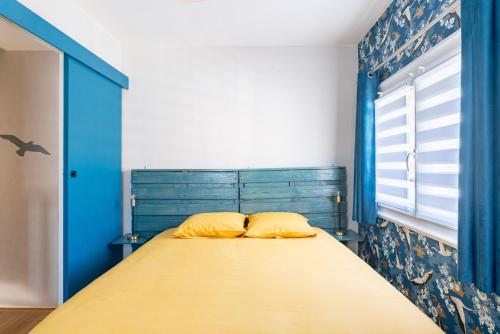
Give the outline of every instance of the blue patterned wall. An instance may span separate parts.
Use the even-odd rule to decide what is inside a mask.
[[[457,250],[408,229],[381,219],[378,225],[365,228],[366,237],[360,245],[359,253],[361,258],[376,270],[439,325],[447,333],[464,333],[466,328],[468,333],[498,333],[500,329],[500,299],[496,295],[482,293],[473,286],[460,283],[457,279]]]
[[[448,333],[500,333],[500,298],[494,294],[487,295],[479,291],[472,285],[463,284],[457,280],[457,250],[441,244],[437,241],[392,223],[381,220],[378,226],[360,226],[360,232],[368,234],[359,247],[360,257],[368,263],[397,288]],[[454,0],[394,0],[388,8],[358,45],[359,70],[371,69],[382,62],[445,9]],[[381,70],[383,79],[385,79],[459,29],[461,23],[459,11],[453,11],[395,58]]]
[[[443,9],[447,8],[449,4],[455,2],[452,0],[394,0],[384,13],[361,41],[358,46],[359,69],[371,69],[380,64],[430,22],[442,13]],[[381,71],[383,80],[394,73],[459,29],[461,22],[458,9],[449,14],[420,38],[419,38],[392,60]]]

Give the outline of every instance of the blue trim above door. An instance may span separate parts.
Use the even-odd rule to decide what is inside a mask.
[[[29,9],[18,2],[14,0],[0,0],[0,15],[31,33],[68,55],[86,65],[117,84],[123,88],[128,89],[129,85],[129,78],[80,44]]]

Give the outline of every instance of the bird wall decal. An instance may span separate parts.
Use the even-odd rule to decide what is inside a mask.
[[[463,297],[465,295],[460,283],[455,282],[450,284],[452,286],[448,289],[451,291],[458,295],[458,296]]]
[[[473,311],[473,310],[465,306],[461,299],[458,298],[450,295],[448,296],[453,303],[458,316],[459,324],[463,332],[466,333],[465,320],[465,314],[464,309],[471,311]]]
[[[420,257],[424,258],[423,257],[425,256],[425,252],[424,249],[423,249],[417,244],[415,247],[416,254]]]
[[[407,25],[411,27],[412,23],[412,17],[410,9],[411,9],[409,5],[403,12],[403,17],[405,17],[407,23],[408,23]]]
[[[402,15],[406,20],[408,26],[411,27],[412,25],[412,16],[411,9],[413,6],[415,2],[415,0],[410,3],[409,0],[406,5],[401,11]]]
[[[403,227],[403,231],[405,236],[407,247],[410,253],[412,252],[411,239],[410,234],[411,234],[410,230],[406,227]]]
[[[479,328],[479,327],[476,326],[473,330],[472,328],[472,334],[482,334]]]
[[[400,270],[404,269],[404,265],[401,264],[399,256],[397,251],[395,252],[396,256],[396,265],[395,263],[396,268],[398,268]]]
[[[431,270],[427,272],[421,277],[417,277],[411,280],[411,281],[413,284],[414,285],[423,285],[427,283],[432,277],[433,275],[433,271]]]
[[[391,17],[388,21],[388,22],[385,27],[384,31],[384,35],[380,42],[379,44],[378,42],[377,49],[379,49],[385,43],[387,39],[389,34],[392,21],[393,15],[391,15]]]
[[[47,155],[50,155],[50,151],[49,153],[45,148],[40,145],[34,144],[34,142],[33,141],[25,142],[14,135],[0,135],[0,138],[2,138],[10,142],[19,148],[16,152],[19,156],[24,157],[25,153],[28,152],[32,152],[39,153]]]
[[[432,247],[433,251],[434,250],[442,256],[447,257],[452,255],[453,253],[447,249],[446,248],[443,242],[439,242],[439,249]]]

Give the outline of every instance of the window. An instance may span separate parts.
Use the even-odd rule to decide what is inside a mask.
[[[375,103],[376,113],[376,200],[379,205],[399,210],[409,214],[453,229],[457,229],[458,197],[459,193],[458,184],[459,161],[458,163],[460,115],[460,84],[461,58],[459,54],[415,78],[413,82],[381,96]]]

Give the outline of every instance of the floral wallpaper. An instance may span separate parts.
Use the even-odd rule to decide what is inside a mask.
[[[361,233],[366,235],[364,241],[360,243],[359,252],[360,256],[439,325],[447,333],[500,333],[500,297],[494,294],[488,295],[478,290],[472,285],[463,284],[457,280],[457,250],[408,229],[387,221],[380,220],[377,226],[360,226]],[[359,70],[371,69],[381,63],[450,5],[455,0],[394,0],[385,12],[358,45],[359,63]],[[459,29],[461,24],[459,8],[446,16],[423,36],[418,39],[380,70],[383,79],[387,78]]]
[[[376,23],[359,43],[358,48],[359,70],[371,69],[380,64],[430,22],[442,13],[454,0],[394,0]],[[439,22],[388,63],[384,68],[380,69],[382,80],[393,74],[419,56],[459,29],[461,24],[459,7]]]
[[[440,326],[447,333],[500,333],[500,297],[494,294],[485,294],[478,290],[472,285],[463,284],[457,280],[457,250],[433,239],[426,237],[406,228],[379,218],[379,224],[362,228],[366,236],[359,248],[359,254],[362,259],[369,264]]]

